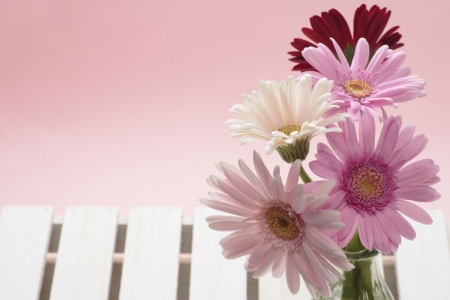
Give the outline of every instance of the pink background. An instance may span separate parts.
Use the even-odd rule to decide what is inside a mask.
[[[310,1],[243,1],[239,0],[149,1],[140,0],[122,1],[50,0],[32,1],[0,1],[0,205],[54,205],[57,214],[63,214],[65,205],[119,205],[121,214],[127,214],[129,206],[182,206],[186,215],[193,215],[193,207],[200,206],[198,200],[210,190],[204,179],[211,174],[217,174],[214,164],[220,160],[236,164],[238,157],[250,162],[253,148],[263,153],[265,143],[255,142],[245,146],[223,134],[225,120],[235,116],[227,111],[233,104],[241,103],[240,94],[253,92],[260,79],[281,80],[294,73],[287,52],[292,50],[290,43],[294,37],[303,37],[299,29],[309,25],[309,17],[331,8],[338,8],[349,21],[360,1],[317,1],[312,6]],[[425,133],[430,139],[428,146],[420,158],[433,158],[440,167],[442,182],[435,186],[442,195],[442,199],[423,206],[443,209],[450,220],[449,138],[446,122],[449,118],[450,100],[448,94],[449,38],[448,1],[403,1],[377,1],[381,7],[387,6],[393,12],[389,26],[400,25],[408,57],[406,63],[416,73],[427,80],[428,97],[401,104],[398,110],[390,109],[387,113],[404,115],[404,125],[416,124],[417,133]],[[263,157],[270,168],[280,164],[285,175],[289,167],[275,154]]]

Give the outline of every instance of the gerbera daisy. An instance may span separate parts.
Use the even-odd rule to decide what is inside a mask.
[[[304,75],[297,81],[291,76],[280,83],[273,81],[259,81],[259,92],[255,92],[251,95],[242,94],[243,105],[235,105],[229,110],[241,115],[242,119],[230,119],[224,124],[231,124],[226,132],[233,131],[232,138],[242,137],[242,145],[257,139],[269,141],[265,150],[268,155],[276,149],[285,161],[291,163],[297,159],[303,160],[308,153],[310,139],[316,135],[332,131],[340,131],[339,127],[327,128],[326,126],[335,122],[343,121],[349,114],[343,113],[330,115],[326,118],[319,120],[323,114],[333,108],[337,109],[336,101],[328,103],[327,99],[334,83],[325,79],[318,80],[312,91],[312,81],[310,75]]]
[[[362,36],[369,42],[370,54],[375,53],[382,45],[386,45],[393,50],[404,46],[399,41],[402,35],[397,32],[399,26],[392,27],[382,35],[390,17],[391,12],[384,8],[380,9],[377,5],[373,5],[369,11],[364,3],[355,11],[354,22],[353,37],[348,24],[340,12],[335,9],[326,12],[322,12],[321,16],[314,16],[310,18],[311,28],[302,28],[302,32],[309,38],[316,43],[321,43],[327,46],[330,50],[334,48],[329,39],[334,38],[345,56],[348,62],[351,63],[354,53],[356,43]],[[308,47],[316,47],[315,44],[303,39],[295,38],[291,45],[299,51],[292,51],[287,53],[293,56],[290,60],[297,63],[293,69],[300,71],[315,70],[315,67],[305,60],[302,51]]]
[[[322,210],[321,206],[327,201],[328,193],[335,183],[329,181],[313,182],[306,184],[298,184],[301,161],[297,159],[291,166],[285,187],[280,176],[280,168],[276,166],[272,176],[255,150],[253,158],[256,174],[241,160],[239,160],[239,169],[222,162],[217,166],[226,178],[210,176],[208,182],[217,192],[209,192],[209,198],[200,200],[205,206],[234,215],[230,216],[219,215],[206,218],[211,229],[222,231],[234,231],[220,241],[225,258],[231,259],[247,255],[246,270],[254,272],[253,277],[258,278],[271,271],[274,277],[279,278],[286,272],[286,278],[290,291],[295,294],[300,288],[299,274],[302,276],[309,291],[314,296],[318,290],[322,295],[330,295],[329,283],[333,283],[344,276],[335,270],[332,264],[347,271],[353,267],[348,261],[343,251],[331,239],[321,232],[321,230],[336,230],[343,227],[343,222],[336,221],[340,212],[329,210]]]
[[[431,217],[421,208],[405,200],[411,200],[421,202],[429,202],[439,199],[440,195],[430,186],[441,180],[437,176],[439,169],[430,159],[423,159],[405,166],[406,163],[421,153],[427,143],[427,138],[423,135],[413,136],[415,127],[409,126],[401,130],[401,117],[389,117],[384,124],[378,142],[375,148],[375,126],[373,118],[365,112],[359,125],[359,144],[358,142],[354,123],[350,120],[339,124],[344,131],[340,134],[327,134],[328,141],[334,151],[324,144],[318,144],[317,160],[310,163],[310,168],[314,173],[323,178],[336,181],[334,188],[330,193],[330,197],[324,207],[341,211],[340,219],[345,223],[345,228],[335,233],[330,232],[330,236],[342,247],[346,246],[357,230],[363,245],[368,249],[375,248],[387,253],[396,251],[401,241],[401,236],[411,240],[415,238],[415,231],[402,214],[418,222],[426,224],[432,223]]]
[[[318,81],[322,76],[335,81],[330,100],[341,100],[345,102],[337,109],[332,109],[328,113],[347,111],[354,120],[359,120],[361,113],[367,110],[381,118],[374,109],[385,106],[392,106],[396,107],[396,103],[406,101],[427,95],[423,90],[426,82],[416,76],[410,76],[411,68],[399,68],[406,58],[404,51],[391,54],[386,45],[379,48],[369,63],[369,43],[362,37],[356,45],[354,58],[350,66],[345,58],[343,53],[334,39],[331,39],[338,58],[323,44],[319,44],[318,48],[310,47],[302,51],[306,60],[312,64],[320,73],[312,71],[306,72],[312,75],[313,81]]]

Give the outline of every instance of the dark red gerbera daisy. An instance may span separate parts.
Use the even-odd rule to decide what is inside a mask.
[[[400,26],[395,26],[391,28],[382,35],[392,12],[385,8],[381,8],[374,4],[369,11],[364,3],[355,11],[354,20],[353,37],[348,24],[340,12],[333,8],[327,12],[322,12],[320,16],[314,16],[310,18],[311,28],[302,28],[302,32],[315,43],[321,43],[326,45],[332,52],[334,48],[330,39],[332,36],[343,51],[350,64],[353,57],[355,46],[358,40],[363,37],[368,41],[371,54],[375,53],[377,49],[383,45],[388,45],[390,49],[396,49],[402,47],[404,43],[398,43],[401,38],[401,34],[397,31]],[[292,70],[304,71],[315,70],[302,56],[303,49],[310,46],[317,47],[314,43],[303,39],[295,38],[291,45],[298,50],[287,53],[293,56],[290,60],[297,63]]]

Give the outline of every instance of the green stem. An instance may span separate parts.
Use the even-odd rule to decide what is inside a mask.
[[[308,174],[307,174],[305,170],[302,165],[300,172],[300,176],[302,180],[304,183],[308,183],[312,181]]]
[[[359,280],[360,276],[360,272],[361,270],[354,268],[356,269],[354,269],[350,271],[344,271],[344,274],[343,274],[345,278],[343,283],[342,300],[357,300],[360,298],[357,298],[362,291],[361,290],[361,286]]]
[[[344,277],[342,299],[349,300],[356,300],[360,299],[364,296],[368,297],[369,300],[374,300],[371,267],[371,261],[363,259],[359,261],[353,259],[353,262],[349,256],[350,261],[356,266],[353,270],[344,272]],[[368,251],[362,244],[357,231],[354,236],[344,249],[346,251],[355,258],[363,258],[372,256],[374,252]]]
[[[367,261],[366,264],[361,268],[362,276],[363,286],[365,286],[365,290],[369,292],[368,293],[369,300],[375,300],[374,298],[375,296],[373,292],[373,281],[372,277],[371,264],[370,265]]]
[[[355,234],[351,240],[344,249],[344,251],[351,252],[359,252],[364,250],[368,250],[362,245],[362,243],[359,237],[358,231],[356,231]]]

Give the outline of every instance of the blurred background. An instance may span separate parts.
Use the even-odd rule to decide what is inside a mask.
[[[363,2],[325,0],[316,2],[292,0],[279,1],[233,0],[154,1],[132,0],[128,1],[44,0],[32,1],[0,1],[0,205],[52,205],[60,215],[68,205],[119,206],[121,215],[127,215],[130,206],[182,206],[185,215],[192,215],[200,197],[204,197],[210,189],[204,180],[211,174],[217,174],[214,164],[222,160],[236,165],[240,157],[250,164],[253,148],[260,152],[269,168],[280,165],[285,175],[289,166],[281,160],[276,152],[269,156],[264,153],[264,142],[254,142],[244,146],[225,133],[224,121],[235,116],[227,110],[234,104],[241,103],[240,95],[256,90],[260,79],[281,80],[300,73],[291,71],[294,63],[288,61],[292,38],[303,37],[301,27],[310,27],[309,17],[336,7],[352,25],[354,11]],[[414,73],[427,80],[427,97],[400,104],[398,109],[388,109],[388,114],[403,115],[403,126],[415,124],[417,133],[423,133],[430,139],[427,148],[418,158],[432,158],[440,167],[441,183],[434,185],[443,198],[422,207],[443,209],[450,221],[450,203],[449,136],[445,123],[449,118],[450,101],[447,68],[450,64],[449,18],[450,2],[444,0],[416,1],[389,1],[365,2],[370,8],[374,3],[393,11],[387,28],[399,25],[407,58],[404,66],[410,66]],[[312,159],[319,139],[315,139],[308,160]]]

